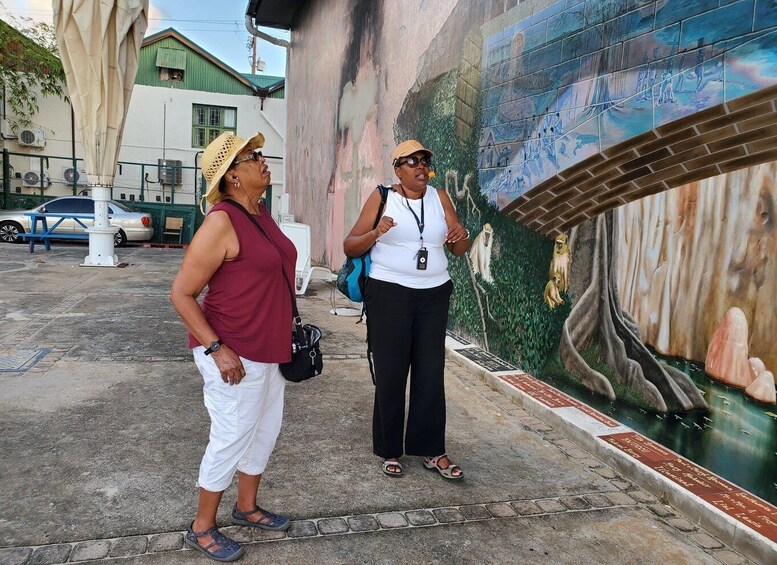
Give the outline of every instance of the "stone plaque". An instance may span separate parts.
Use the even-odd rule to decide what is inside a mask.
[[[527,374],[518,374],[499,377],[543,404],[551,408],[573,407],[588,415],[588,416],[605,425],[612,428],[618,427],[620,423],[608,417],[587,405],[571,397],[549,385]]]
[[[777,542],[777,508],[735,485],[723,479],[636,432],[627,432],[598,436],[604,441],[625,452],[672,481],[706,501],[728,515],[751,528],[772,541]]]
[[[457,350],[457,353],[473,361],[488,371],[493,372],[507,371],[516,370],[516,367],[504,361],[498,357],[478,347],[473,348],[468,348]]]

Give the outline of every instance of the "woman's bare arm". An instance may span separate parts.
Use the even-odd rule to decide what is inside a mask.
[[[470,248],[470,241],[467,237],[467,230],[460,223],[456,214],[454,206],[447,193],[443,189],[438,189],[438,193],[445,212],[445,217],[448,228],[448,232],[446,236],[446,244],[450,252],[456,256],[461,256]]]
[[[370,196],[364,206],[356,223],[343,243],[343,249],[346,256],[351,257],[357,257],[367,252],[375,243],[380,236],[384,234],[396,225],[393,219],[387,216],[382,216],[376,228],[372,229],[380,204],[381,198],[380,191],[376,190]]]
[[[180,269],[173,282],[170,295],[170,300],[187,328],[201,344],[210,344],[220,338],[207,321],[197,301],[198,297],[216,271],[225,260],[232,260],[240,250],[236,235],[227,214],[219,211],[208,215],[190,243]],[[225,344],[213,354],[213,358],[221,372],[223,381],[236,385],[245,374],[243,367],[238,355]]]

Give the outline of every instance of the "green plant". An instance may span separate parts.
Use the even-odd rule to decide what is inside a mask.
[[[58,50],[53,26],[44,22],[34,22],[27,18],[10,20],[13,26],[0,20],[0,94],[9,113],[3,116],[14,130],[32,123],[30,118],[38,112],[38,95],[64,97],[65,74],[58,56]]]

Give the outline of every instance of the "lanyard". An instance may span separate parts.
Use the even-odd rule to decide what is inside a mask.
[[[410,206],[403,187],[400,183],[400,187],[405,201],[405,205],[411,212],[417,224],[419,230],[421,245],[423,249],[423,233],[425,225],[424,222],[424,197],[421,198],[421,214],[420,219],[413,209]]]

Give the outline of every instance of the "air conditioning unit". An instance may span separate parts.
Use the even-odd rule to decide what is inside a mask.
[[[78,185],[88,185],[88,180],[86,169],[83,167],[79,167],[75,168],[68,166],[62,166],[62,176],[64,184],[73,185],[74,181]]]
[[[18,144],[22,146],[37,147],[45,147],[45,137],[43,129],[22,129],[18,135]]]
[[[182,160],[162,159],[158,159],[159,173],[159,182],[166,185],[181,186],[182,184]]]
[[[29,187],[34,187],[41,188],[41,176],[39,171],[30,170],[24,173],[22,177],[22,185]],[[47,188],[51,183],[49,178],[47,174],[44,174],[43,185],[43,189]]]

